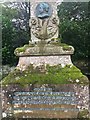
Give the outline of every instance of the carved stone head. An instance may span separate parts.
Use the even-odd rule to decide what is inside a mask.
[[[36,8],[35,13],[37,18],[44,19],[50,17],[52,14],[52,9],[50,4],[46,2],[42,2],[38,4]]]

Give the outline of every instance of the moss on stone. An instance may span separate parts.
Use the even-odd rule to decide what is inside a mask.
[[[35,47],[35,44],[31,43],[33,44],[29,44],[28,46],[28,44],[23,46],[23,47],[16,48],[14,52],[16,56],[18,53],[24,53],[26,50],[27,49],[31,47]],[[63,50],[68,50],[68,51],[72,50],[72,47],[69,45],[63,43],[57,42],[52,42],[49,44],[56,46],[61,46]],[[41,53],[40,51],[41,54],[45,45],[45,42],[41,44],[39,42],[37,45],[40,49]]]
[[[63,50],[68,50],[68,51],[72,50],[72,47],[69,45],[64,43],[56,42],[55,43],[51,43],[51,44],[59,46],[61,46]]]
[[[72,48],[69,46],[63,46],[63,50],[68,50],[69,52]]]
[[[28,44],[30,45],[27,44],[22,47],[16,48],[14,52],[15,54],[23,52],[25,52],[27,48],[36,46],[33,44]]]
[[[60,42],[61,41],[60,38],[52,38],[51,41]]]
[[[78,118],[84,118],[85,119],[90,117],[89,112],[86,108],[85,110],[81,110],[78,114]],[[88,118],[88,120],[89,120],[89,119]]]
[[[21,52],[25,52],[26,48],[24,47],[19,47],[21,48],[16,48],[15,51],[19,53]]]
[[[39,67],[37,70],[37,68],[33,68],[32,64],[28,69],[24,71],[19,71],[21,70],[16,69],[12,72],[6,77],[2,80],[3,85],[16,83],[17,85],[17,83],[22,85],[29,84],[37,83],[38,84],[71,84],[69,83],[73,84],[71,83],[84,84],[88,84],[88,80],[86,76],[83,75],[79,69],[74,66],[68,65],[67,65],[63,68],[60,66],[62,65],[52,66],[47,65],[45,70],[44,72],[40,71]]]

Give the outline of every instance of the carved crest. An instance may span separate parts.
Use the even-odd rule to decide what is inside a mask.
[[[58,30],[58,26],[59,22],[58,18],[54,17],[50,17],[52,18],[43,19],[43,20],[36,18],[32,18],[30,21],[30,23],[31,31],[36,38],[41,39],[47,39],[51,38],[55,35]]]

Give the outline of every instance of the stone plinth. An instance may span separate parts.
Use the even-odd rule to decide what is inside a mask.
[[[17,66],[19,69],[24,70],[28,67],[30,66],[31,63],[34,67],[42,65],[47,65],[54,66],[59,64],[63,65],[61,66],[63,67],[69,64],[70,65],[72,65],[72,63],[70,55],[62,55],[60,56],[33,56],[27,57],[29,56],[23,57],[19,57],[19,62]]]
[[[58,42],[57,45],[47,44],[41,46],[37,45],[31,46],[33,47],[29,46],[25,46],[21,48],[17,48],[15,51],[15,53],[18,57],[19,55],[19,62],[17,66],[19,68],[23,70],[25,70],[28,66],[32,64],[34,67],[42,65],[48,65],[52,66],[61,64],[62,66],[63,67],[69,64],[70,65],[72,65],[71,56],[73,54],[74,50],[75,49],[71,46],[66,45],[66,44],[62,46],[62,43],[60,47],[59,43]],[[57,43],[55,43],[53,43],[55,44]]]
[[[22,57],[29,56],[41,56],[46,55],[44,56],[54,55],[52,56],[57,55],[59,55],[57,56],[62,55],[72,55],[74,52],[74,48],[72,46],[68,45],[64,44],[66,45],[62,45],[62,42],[61,44],[60,42],[61,45],[58,44],[60,43],[57,43],[57,45],[47,44],[43,45],[45,44],[38,45],[37,43],[37,45],[29,46],[30,45],[19,48],[18,47],[15,51],[16,56]]]
[[[13,117],[20,118],[76,118],[80,117],[78,116],[81,110],[82,112],[83,110],[84,116],[82,114],[81,118],[86,117],[88,118],[89,116],[88,110],[89,108],[89,86],[87,85],[68,84],[59,85],[47,84],[42,85],[34,84],[29,84],[25,87],[22,87],[18,84],[13,84],[5,87],[5,89],[3,86],[3,113],[6,113],[6,116],[9,116],[11,113]],[[87,109],[87,112],[84,111],[84,109]],[[12,89],[12,93],[11,91]]]

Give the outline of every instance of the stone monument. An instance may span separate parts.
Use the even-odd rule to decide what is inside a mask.
[[[3,114],[10,117],[23,118],[88,118],[89,116],[89,82],[86,76],[84,76],[78,68],[74,66],[71,60],[71,56],[74,52],[74,48],[72,46],[62,43],[61,42],[58,37],[58,31],[59,19],[57,13],[57,5],[56,0],[43,0],[36,0],[38,1],[31,0],[31,15],[29,23],[29,25],[31,29],[31,40],[30,40],[28,45],[24,45],[24,46],[20,48],[16,48],[15,53],[19,58],[19,61],[17,66],[14,71],[9,74],[2,82],[3,90],[2,92],[3,96],[3,102],[2,106],[3,110]]]
[[[15,53],[18,57],[19,55],[19,62],[17,67],[20,69],[24,70],[31,64],[36,67],[44,64],[45,65],[49,64],[50,65],[55,65],[62,64],[60,65],[64,66],[68,64],[72,64],[70,56],[74,52],[74,48],[65,44],[61,44],[59,41],[58,34],[59,36],[58,31],[59,19],[57,13],[57,4],[55,0],[51,0],[48,4],[47,0],[43,1],[43,2],[39,0],[35,1],[31,0],[31,17],[29,23],[31,30],[31,41],[29,41],[29,46],[31,47],[25,46],[22,48],[23,50],[21,51],[21,48],[17,48],[15,51]],[[23,51],[24,50],[26,51]]]

